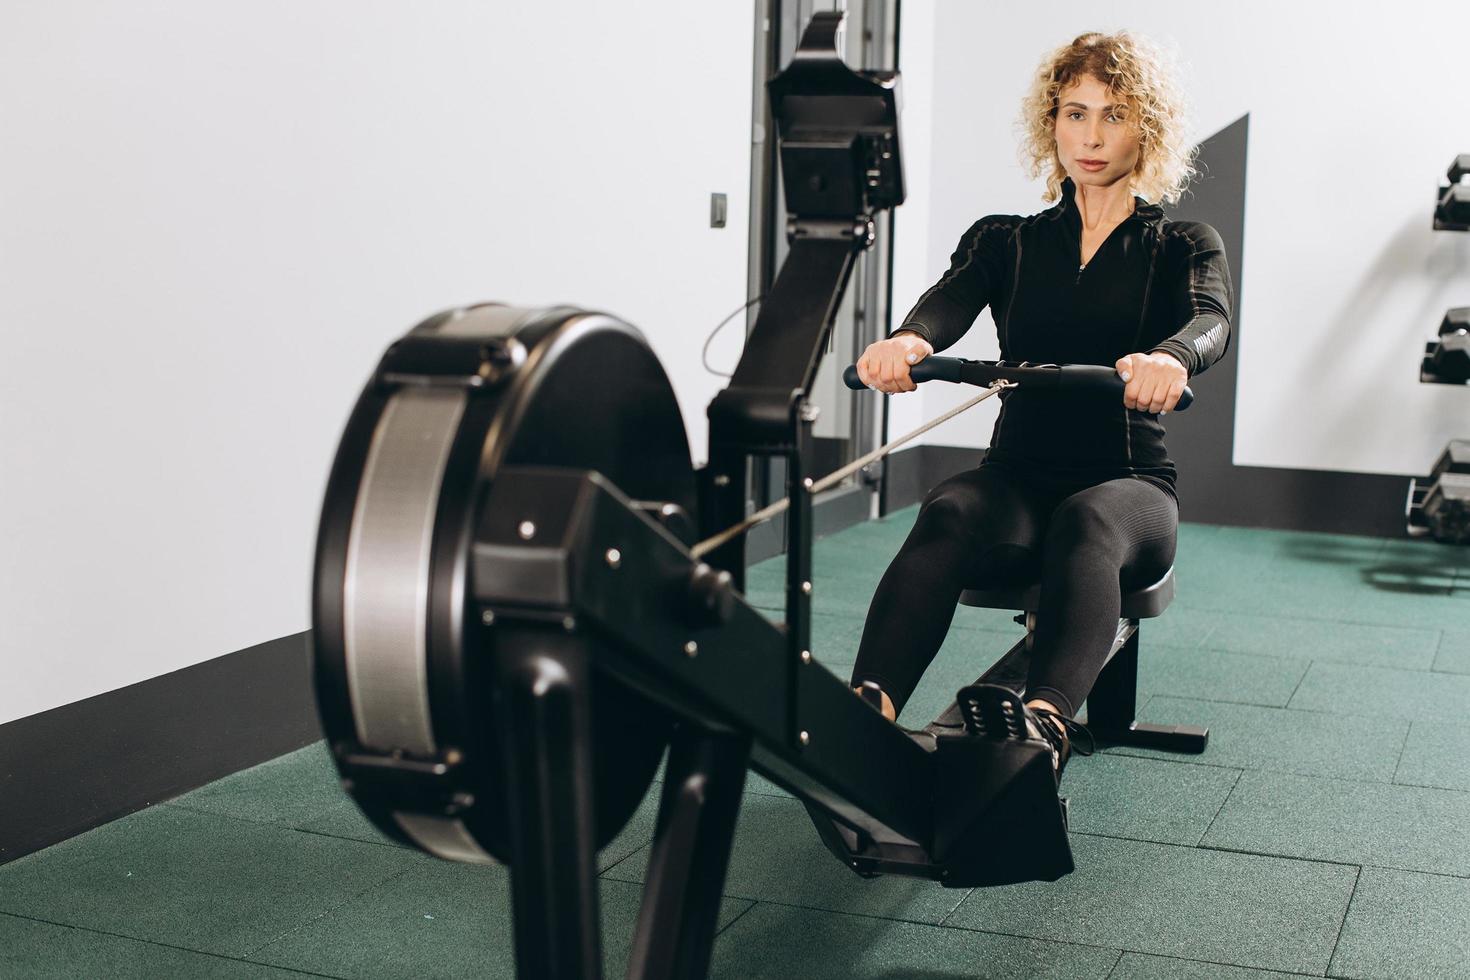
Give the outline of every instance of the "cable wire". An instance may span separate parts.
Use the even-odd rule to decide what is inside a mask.
[[[811,484],[807,491],[814,495],[829,488],[863,467],[883,457],[901,445],[954,417],[1005,389],[1018,386],[1016,382],[997,380],[990,385],[985,392],[902,436],[855,460]],[[790,499],[789,495],[759,511],[740,523],[696,544],[690,551],[697,560],[758,524],[777,516],[789,507]]]
[[[721,372],[711,367],[708,361],[708,352],[710,344],[721,329],[733,318],[765,298],[765,293],[748,301],[728,315],[714,328],[705,341],[701,356],[703,365],[710,373],[723,378],[731,378],[733,374]]]

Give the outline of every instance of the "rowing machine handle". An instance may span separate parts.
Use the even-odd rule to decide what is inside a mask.
[[[1113,368],[1097,365],[1015,365],[1004,362],[991,362],[931,355],[910,368],[910,377],[917,383],[935,380],[980,385],[986,385],[996,380],[1012,380],[1030,387],[1053,387],[1071,390],[1097,390],[1121,393],[1126,385]],[[849,389],[858,390],[866,388],[858,376],[856,365],[850,365],[844,370],[843,381]],[[1191,389],[1186,386],[1174,410],[1183,411],[1191,405],[1194,397]]]

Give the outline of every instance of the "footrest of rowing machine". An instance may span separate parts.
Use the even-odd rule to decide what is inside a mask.
[[[1058,797],[1049,751],[1039,743],[997,740],[964,735],[937,737],[934,754],[935,787],[932,837],[924,844],[898,837],[882,828],[856,828],[834,819],[812,802],[806,806],[825,845],[859,875],[866,877],[888,874],[930,878],[949,888],[995,886],[1027,881],[1055,881],[1075,869],[1068,839],[1066,803]]]
[[[1125,729],[1088,726],[1096,742],[1186,753],[1201,753],[1205,750],[1208,739],[1208,728],[1189,725],[1164,725],[1144,723],[1135,721]]]

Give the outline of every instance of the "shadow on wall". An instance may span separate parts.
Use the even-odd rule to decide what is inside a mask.
[[[1334,419],[1333,437],[1348,440],[1380,421],[1382,411],[1371,394],[1374,384],[1384,379],[1417,378],[1424,342],[1433,336],[1446,308],[1454,304],[1454,293],[1465,291],[1459,277],[1470,264],[1470,239],[1434,232],[1424,212],[1406,215],[1398,231],[1382,243],[1374,262],[1332,312],[1327,322],[1337,326],[1323,334],[1305,360],[1313,366],[1313,373],[1338,378],[1340,382],[1361,387],[1365,396],[1356,401],[1351,412],[1339,413]],[[1347,369],[1354,350],[1351,340],[1365,331],[1396,336],[1394,349],[1403,353],[1369,377],[1355,378]],[[1424,283],[1430,287],[1417,290],[1421,298],[1417,308],[1408,313],[1393,312],[1398,288],[1407,282]],[[1290,411],[1291,405],[1281,405],[1281,411]]]

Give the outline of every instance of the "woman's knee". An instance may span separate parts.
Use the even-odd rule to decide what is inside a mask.
[[[1109,544],[1120,544],[1122,536],[1119,532],[1115,515],[1096,498],[1083,494],[1078,494],[1064,501],[1052,515],[1049,528],[1049,539],[1080,543]]]
[[[916,528],[922,526],[927,530],[948,534],[968,534],[975,521],[980,502],[970,488],[946,480],[932,488],[922,501],[916,521]]]
[[[1082,492],[1065,500],[1053,515],[1048,532],[1048,550],[1070,552],[1088,550],[1105,555],[1122,568],[1135,564],[1148,566],[1143,572],[1146,577],[1169,567],[1173,560],[1177,530],[1177,515],[1171,508],[1150,508],[1115,494]]]
[[[1008,506],[1005,500],[979,492],[969,487],[945,487],[941,484],[925,498],[915,524],[915,532],[926,537],[942,537],[957,542],[962,542],[970,549],[990,549],[1009,546],[1024,548],[1034,544],[1025,532],[1028,525],[1023,516]]]

